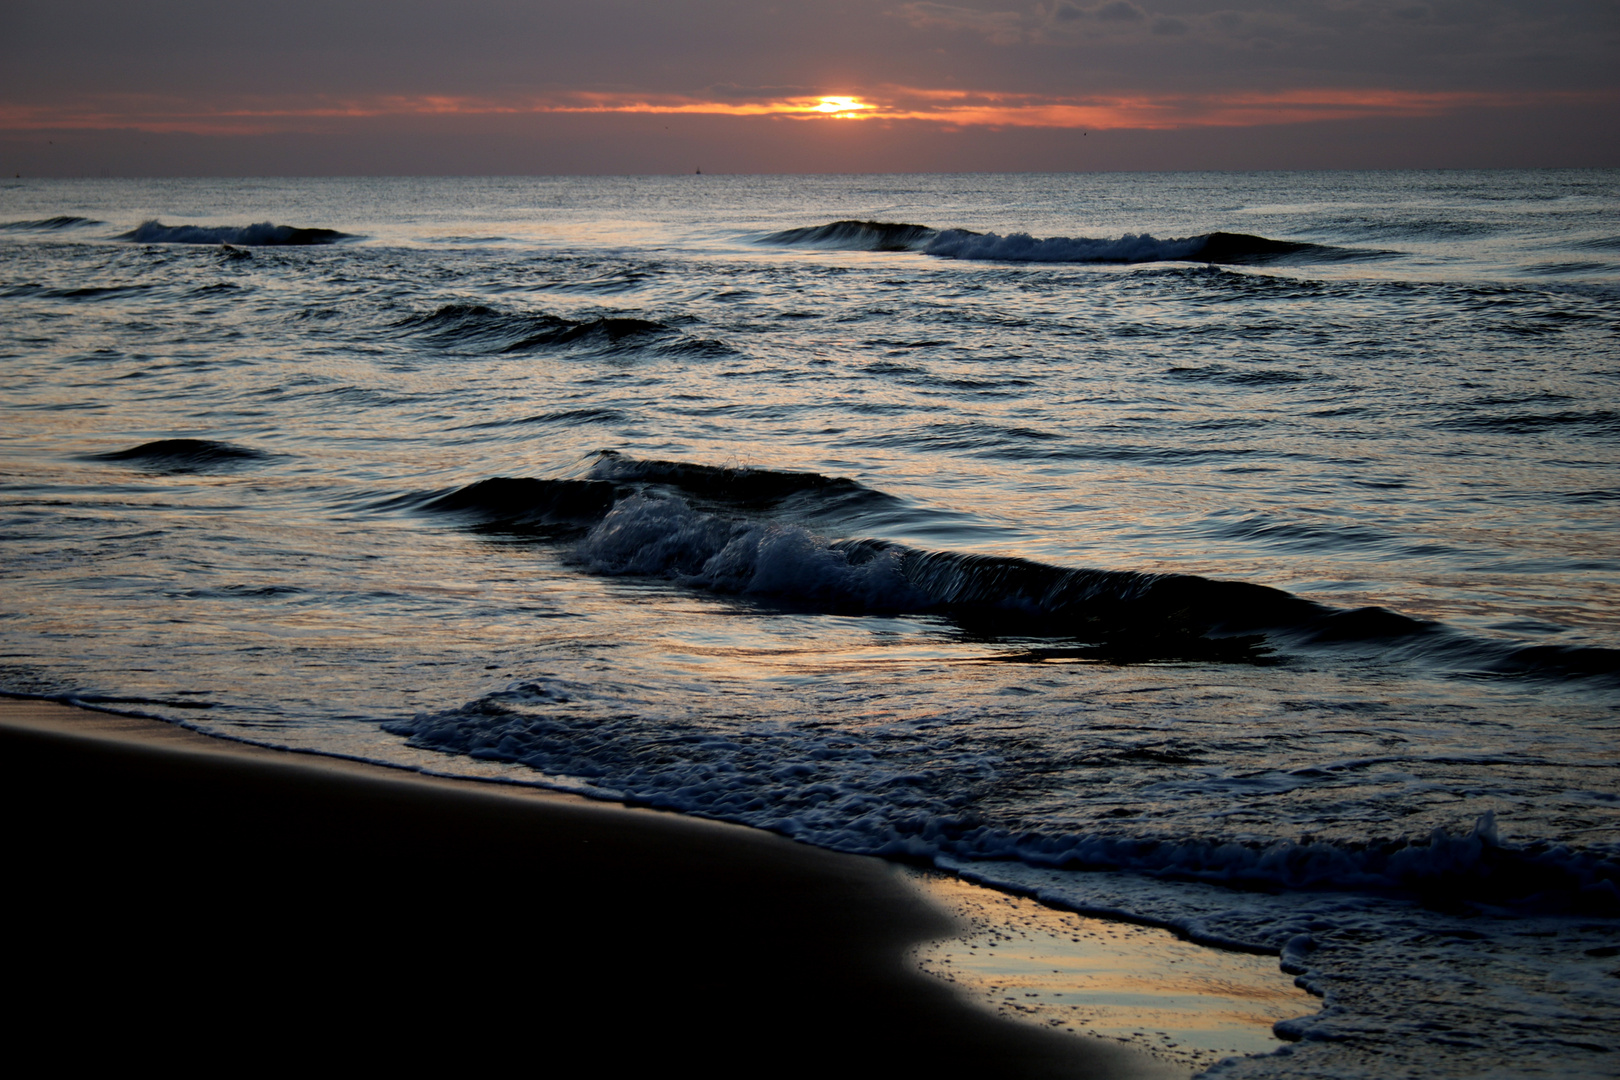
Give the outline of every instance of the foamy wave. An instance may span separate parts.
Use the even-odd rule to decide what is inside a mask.
[[[1236,264],[1270,261],[1291,256],[1324,255],[1333,250],[1317,245],[1273,240],[1258,236],[1220,232],[1184,238],[1158,239],[1148,234],[1127,234],[1115,240],[1062,237],[1039,239],[1026,234],[980,234],[956,229],[938,233],[922,250],[936,257],[970,260],[1063,263],[1143,263],[1173,261]]]
[[[215,245],[224,244],[247,246],[297,246],[330,244],[353,238],[350,234],[323,228],[301,228],[264,222],[245,226],[168,226],[152,219],[117,237],[134,243]]]
[[[402,495],[377,506],[451,513],[479,528],[575,542],[573,557],[589,573],[663,578],[706,591],[764,598],[797,609],[942,616],[985,637],[1025,641],[1024,649],[1003,655],[1006,660],[1090,659],[1124,663],[1166,660],[1277,663],[1276,648],[1349,648],[1483,676],[1582,677],[1606,684],[1620,674],[1620,650],[1597,647],[1540,645],[1476,637],[1379,607],[1337,609],[1264,585],[1189,575],[1061,567],[1012,557],[922,550],[880,539],[833,539],[814,530],[839,530],[906,511],[902,501],[848,479],[803,472],[723,467],[636,458],[604,451],[583,479],[495,478],[452,490]]]
[[[1249,264],[1296,258],[1315,260],[1375,257],[1381,252],[1358,252],[1315,244],[1276,240],[1248,234],[1219,232],[1162,240],[1146,234],[1127,234],[1116,239],[1054,237],[1042,239],[1023,233],[1004,235],[960,229],[939,230],[916,224],[845,220],[818,226],[781,231],[761,238],[762,243],[844,250],[879,251],[915,251],[942,258],[981,261],[1118,264],[1184,261],[1223,264]]]
[[[970,849],[954,852],[976,858],[1013,858],[1028,865],[1057,869],[1114,869],[1249,889],[1338,890],[1413,895],[1435,903],[1483,902],[1534,908],[1620,914],[1620,863],[1601,853],[1576,851],[1562,845],[1514,846],[1501,841],[1493,812],[1486,812],[1469,832],[1456,836],[1439,829],[1422,839],[1375,840],[1359,844],[1283,841],[1270,844],[1110,837],[1106,835],[982,837]]]
[[[952,865],[1006,861],[1051,870],[1109,870],[1251,890],[1347,891],[1409,896],[1443,906],[1474,903],[1533,910],[1620,914],[1620,862],[1604,851],[1579,851],[1560,845],[1512,845],[1501,840],[1491,813],[1466,832],[1348,842],[1300,841],[1250,842],[1217,838],[1122,835],[1097,822],[1089,830],[1059,834],[1014,830],[989,823],[963,808],[996,788],[1002,763],[986,746],[932,716],[872,729],[857,746],[840,729],[762,720],[741,731],[701,733],[686,719],[649,715],[601,687],[545,679],[521,683],[457,709],[384,725],[418,747],[525,765],[585,793],[755,826],[836,850]],[[705,543],[747,549],[698,573],[774,585],[773,547],[786,552],[794,576],[808,572],[794,551],[804,540],[788,532],[709,537]],[[870,568],[866,579],[820,556],[817,588],[903,590],[892,565]]]
[[[577,556],[592,572],[674,578],[684,584],[726,593],[771,596],[797,604],[836,609],[877,610],[916,610],[928,606],[928,598],[904,580],[898,552],[841,548],[830,544],[800,526],[739,521],[693,511],[681,501],[636,495],[618,503],[578,545]]]
[[[1097,647],[1099,656],[1117,659],[1211,658],[1264,659],[1252,632],[1283,627],[1308,640],[1347,641],[1423,632],[1428,625],[1375,609],[1343,613],[1265,586],[1182,575],[1061,568],[1014,558],[922,551],[881,540],[830,540],[796,524],[754,520],[698,511],[678,497],[636,493],[620,500],[578,543],[574,556],[593,573],[667,578],[690,587],[729,594],[763,596],[797,607],[826,610],[945,615],[980,632],[998,636],[1067,638]]]

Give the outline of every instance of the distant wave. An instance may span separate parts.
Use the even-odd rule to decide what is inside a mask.
[[[922,250],[939,234],[935,229],[921,225],[852,220],[842,220],[819,226],[805,227],[777,232],[761,238],[761,243],[790,246],[809,246],[843,250],[889,251]]]
[[[760,243],[867,251],[916,251],[936,257],[980,261],[1123,264],[1180,261],[1220,264],[1252,264],[1284,260],[1317,261],[1377,257],[1385,254],[1268,238],[1240,233],[1219,232],[1162,240],[1146,234],[1128,234],[1114,240],[1058,237],[1042,239],[1022,233],[1003,235],[959,229],[938,230],[915,224],[846,220],[819,226],[782,231],[761,238]]]
[[[1570,246],[1586,250],[1605,251],[1620,251],[1620,236],[1608,236],[1587,239],[1573,242]]]
[[[1342,610],[1266,586],[1190,575],[1060,567],[1018,558],[916,549],[881,539],[829,539],[813,529],[835,530],[878,507],[899,507],[901,500],[851,480],[810,473],[647,460],[606,452],[581,479],[494,478],[451,490],[403,496],[381,506],[457,514],[476,528],[569,541],[575,563],[592,573],[662,578],[711,592],[760,598],[798,610],[940,615],[977,634],[1000,639],[1051,639],[1055,644],[1003,655],[1011,661],[1076,657],[1112,661],[1203,660],[1269,663],[1277,646],[1371,648],[1482,675],[1620,676],[1620,649],[1541,645],[1478,638],[1378,607]]]
[[[264,222],[245,226],[167,226],[156,220],[150,220],[117,237],[134,243],[260,246],[298,246],[331,244],[354,237],[350,234],[323,228],[301,228]]]
[[[950,230],[941,233],[923,249],[928,255],[969,260],[1069,263],[1137,263],[1184,261],[1217,264],[1244,264],[1268,262],[1290,257],[1319,258],[1342,257],[1341,250],[1313,244],[1280,241],[1246,234],[1219,232],[1185,238],[1160,240],[1145,234],[1123,236],[1116,240],[1059,237],[1039,240],[1026,234],[997,235]]]
[[[232,468],[268,459],[270,455],[255,449],[207,439],[177,438],[148,442],[127,449],[91,455],[94,460],[133,463],[164,472],[204,472]]]
[[[0,288],[0,296],[36,296],[76,300],[100,300],[140,294],[152,290],[155,286],[148,284],[141,284],[114,286],[85,286],[69,288],[50,288],[34,283]]]
[[[56,216],[45,219],[16,221],[7,223],[0,223],[0,231],[37,232],[55,232],[104,224],[97,220],[74,216]]]
[[[581,341],[597,341],[613,345],[625,340],[669,332],[671,328],[660,322],[630,317],[607,316],[581,320],[573,320],[545,313],[509,313],[484,305],[448,304],[426,313],[409,316],[394,324],[403,332],[428,338],[446,347],[498,352],[521,352],[543,347],[565,345]]]

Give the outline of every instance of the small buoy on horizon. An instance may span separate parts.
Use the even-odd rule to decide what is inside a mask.
[[[702,173],[701,168],[699,168],[695,170],[695,175],[702,175]]]

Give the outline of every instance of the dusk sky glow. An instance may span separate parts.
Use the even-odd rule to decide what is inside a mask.
[[[685,172],[700,157],[709,171],[899,171],[1245,167],[1335,167],[1620,164],[1620,8],[1600,0],[1302,0],[1192,0],[943,4],[863,0],[761,5],[729,0],[621,0],[581,6],[553,0],[255,5],[174,0],[131,7],[98,0],[13,3],[0,53],[0,166],[25,174],[237,172],[444,172]]]

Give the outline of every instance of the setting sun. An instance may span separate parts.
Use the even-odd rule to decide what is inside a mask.
[[[852,117],[860,115],[864,111],[871,110],[876,107],[857,98],[846,96],[824,96],[819,99],[819,104],[813,107],[812,111],[828,115],[842,117]]]

